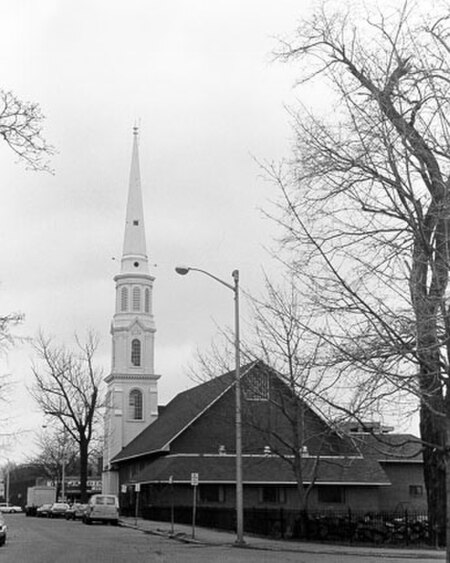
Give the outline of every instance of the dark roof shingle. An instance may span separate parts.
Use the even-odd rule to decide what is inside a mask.
[[[362,433],[353,435],[353,440],[364,456],[380,461],[405,462],[422,462],[422,445],[419,438],[411,434],[396,433],[374,434],[366,434]]]
[[[234,370],[190,389],[180,393],[165,406],[157,420],[150,425],[115,456],[113,462],[120,461],[153,452],[161,451],[167,448],[169,443],[176,436],[224,392],[234,383]],[[243,373],[252,365],[242,368]]]
[[[200,483],[234,483],[236,478],[236,457],[231,455],[198,455],[164,455],[155,460],[133,479],[133,482],[146,483],[169,482],[171,476],[175,483],[189,483],[191,479],[191,473],[198,473]],[[389,485],[390,481],[381,467],[376,461],[360,457],[356,458],[331,458],[321,459],[318,468],[316,483],[318,484]],[[272,483],[295,484],[295,478],[291,466],[287,462],[276,456],[243,456],[243,482],[249,484],[268,484]],[[312,482],[315,458],[304,458],[304,483]]]

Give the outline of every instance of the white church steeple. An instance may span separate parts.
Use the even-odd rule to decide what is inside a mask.
[[[148,272],[148,261],[146,249],[146,243],[142,195],[140,173],[138,143],[138,129],[134,126],[133,133],[133,144],[127,207],[125,231],[121,267],[121,273],[130,272],[135,272],[137,267],[142,272]]]
[[[114,456],[157,418],[158,411],[157,382],[159,376],[154,373],[154,337],[156,330],[153,317],[152,297],[154,277],[149,274],[139,162],[138,129],[134,126],[133,135],[133,142],[124,238],[120,273],[115,276],[116,290],[115,311],[111,325],[112,345],[112,358],[111,373],[105,379],[107,386],[107,407],[105,417],[105,435],[103,491],[117,494],[118,482],[117,475],[110,463]]]

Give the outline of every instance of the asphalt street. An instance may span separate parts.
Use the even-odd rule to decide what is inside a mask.
[[[381,559],[376,555],[361,556],[360,554],[316,552],[308,553],[235,547],[231,544],[216,545],[184,543],[161,535],[156,535],[127,527],[96,524],[88,526],[78,521],[74,522],[63,519],[29,518],[22,514],[5,515],[9,529],[8,538],[5,546],[0,548],[0,563],[129,563],[197,563],[210,562],[231,563],[244,562],[249,563],[290,562],[305,563],[379,563]],[[389,563],[406,563],[400,552],[398,557],[389,557]],[[427,563],[428,559],[418,557],[416,561]],[[428,560],[435,563],[437,558]]]

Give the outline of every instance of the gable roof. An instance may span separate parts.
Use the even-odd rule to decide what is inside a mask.
[[[112,463],[118,463],[157,453],[169,453],[172,442],[183,433],[235,385],[235,370],[226,373],[178,394],[163,408],[159,410],[159,417],[147,427],[112,459]],[[328,441],[330,447],[320,455],[360,455],[353,441],[338,433],[303,399],[297,397],[307,408],[319,423],[330,430]],[[250,376],[269,373],[290,392],[282,376],[277,372],[262,362],[257,360],[246,365],[241,368],[241,381],[245,378],[242,389],[245,396],[245,383]],[[313,454],[315,445],[311,442],[308,447],[312,446]]]
[[[165,406],[157,420],[145,429],[113,458],[112,462],[118,462],[156,452],[167,451],[171,442],[187,427],[195,421],[198,417],[224,394],[228,389],[234,385],[235,375],[234,370],[180,393]],[[243,377],[257,362],[253,362],[241,368]]]

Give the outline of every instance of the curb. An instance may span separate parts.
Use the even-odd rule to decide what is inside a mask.
[[[143,533],[151,535],[155,535],[160,537],[164,537],[178,541],[182,543],[189,543],[201,545],[228,545],[226,544],[221,544],[210,542],[203,542],[198,540],[194,538],[189,538],[184,532],[180,532],[172,534],[169,532],[164,531],[157,528],[155,529],[144,529],[137,525],[125,522],[123,520],[119,520],[119,526],[125,527],[137,530]]]
[[[378,557],[382,559],[400,559],[421,561],[425,555],[429,559],[434,559],[437,561],[445,561],[445,552],[418,552],[413,554],[409,553],[408,554],[402,553],[401,549],[395,552],[385,552],[381,549],[378,551],[364,551],[362,547],[360,552],[353,551],[344,549],[342,550],[331,549],[324,545],[322,549],[313,550],[302,547],[292,548],[288,545],[266,546],[248,544],[237,546],[230,542],[217,542],[203,541],[193,538],[182,532],[171,534],[170,532],[159,529],[144,529],[138,525],[119,520],[119,525],[125,527],[137,530],[149,535],[153,535],[177,541],[181,543],[209,546],[225,546],[258,551],[272,551],[281,552],[298,553],[303,555],[308,554],[344,556],[349,556]]]

